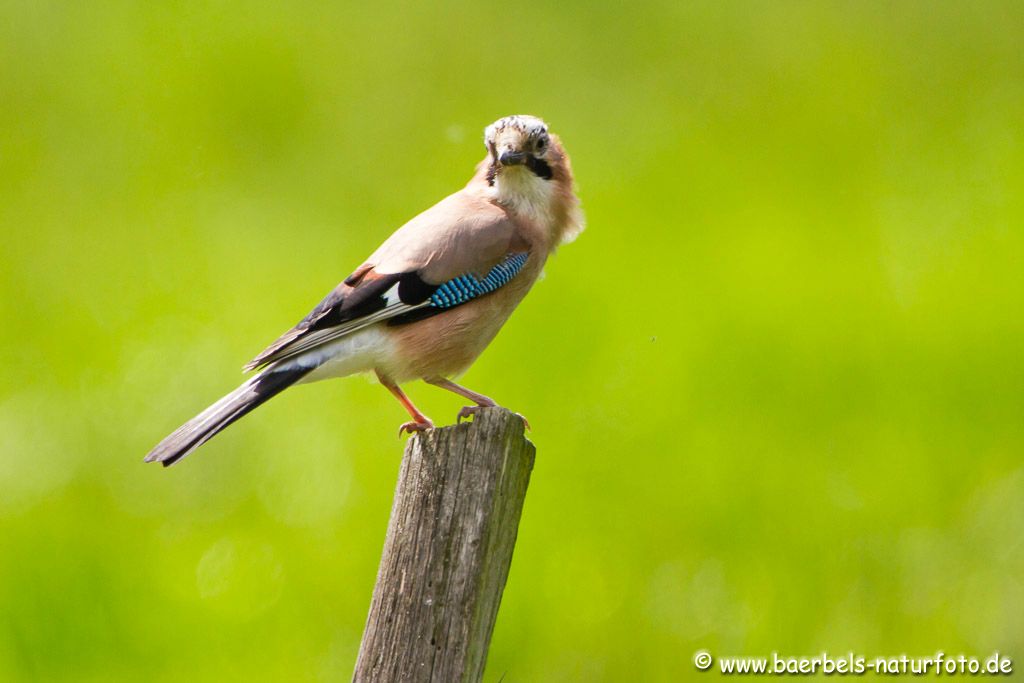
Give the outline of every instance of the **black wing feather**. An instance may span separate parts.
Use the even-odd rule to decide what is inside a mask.
[[[311,333],[330,328],[374,313],[383,309],[387,304],[385,295],[401,278],[403,274],[388,274],[375,277],[359,277],[354,287],[346,283],[352,278],[340,284],[319,303],[294,327],[279,338],[245,366],[245,370],[252,370],[276,360],[286,348]]]
[[[385,321],[387,325],[400,325],[428,318],[499,288],[516,276],[528,257],[528,251],[509,254],[484,275],[467,273],[440,284],[429,283],[417,272],[378,275],[369,268],[362,267],[338,286],[290,331],[285,334],[247,365],[248,370],[292,357],[371,324]]]

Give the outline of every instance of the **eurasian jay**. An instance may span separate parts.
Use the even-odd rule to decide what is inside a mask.
[[[411,417],[398,431],[411,433],[433,428],[433,422],[415,407],[398,385],[419,378],[474,402],[459,412],[458,420],[497,403],[448,379],[465,371],[488,345],[540,275],[548,257],[558,245],[574,238],[584,227],[567,154],[542,120],[531,116],[509,116],[485,128],[486,156],[467,185],[403,225],[295,326],[244,367],[262,370],[160,442],[145,459],[172,465],[262,403],[294,384],[370,372],[400,401]]]

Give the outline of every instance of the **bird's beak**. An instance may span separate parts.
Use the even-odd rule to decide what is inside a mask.
[[[498,160],[504,166],[511,166],[520,165],[524,163],[526,159],[526,155],[524,152],[515,150],[510,148],[501,153]]]

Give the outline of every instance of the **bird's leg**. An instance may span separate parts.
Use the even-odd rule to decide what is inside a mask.
[[[434,428],[433,422],[418,410],[397,384],[377,373],[378,380],[397,398],[413,419],[412,421],[403,423],[399,429],[399,436],[406,432],[410,434]]]
[[[474,402],[476,406],[464,406],[459,412],[457,416],[457,422],[476,414],[481,408],[494,407],[499,405],[492,399],[453,382],[447,379],[439,377],[427,378],[424,381],[435,386],[448,390]],[[529,423],[523,415],[518,416],[523,419],[528,430],[530,428]]]
[[[438,377],[426,378],[424,381],[435,386],[448,390],[474,402],[477,406],[464,406],[459,412],[457,418],[457,422],[461,422],[462,419],[468,418],[478,412],[480,408],[490,407],[494,407],[498,405],[495,401],[484,395],[475,392],[469,389],[444,378]]]

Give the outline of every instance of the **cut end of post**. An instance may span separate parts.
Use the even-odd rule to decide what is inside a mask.
[[[421,440],[427,443],[432,443],[449,438],[453,436],[470,435],[480,438],[499,436],[506,436],[510,438],[518,437],[531,446],[534,446],[526,437],[526,432],[529,428],[529,424],[523,416],[499,406],[479,408],[470,420],[414,434],[412,439]]]

